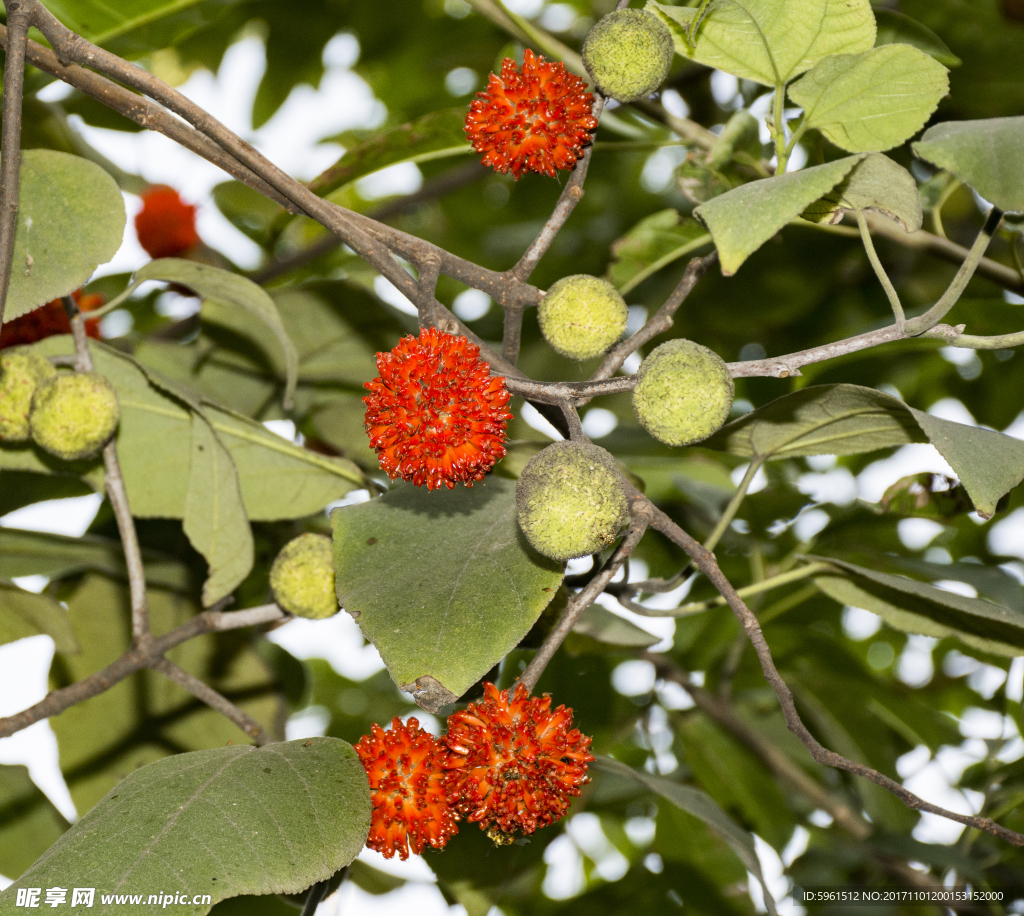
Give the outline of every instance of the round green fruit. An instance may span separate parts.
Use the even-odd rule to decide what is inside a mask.
[[[621,295],[607,280],[587,275],[573,275],[557,281],[546,293],[539,304],[538,317],[543,336],[557,352],[572,359],[585,360],[602,354],[619,339],[626,327],[628,309]]]
[[[0,353],[0,441],[25,441],[30,437],[29,416],[33,395],[40,384],[56,376],[56,370],[46,358],[32,350],[16,346]]]
[[[305,533],[294,539],[284,546],[275,559],[270,572],[270,583],[275,599],[282,609],[296,616],[314,619],[323,619],[335,615],[340,609],[335,590],[332,543],[331,538],[324,535]]]
[[[612,456],[599,446],[562,441],[554,443],[541,451],[528,462],[518,480],[516,494],[518,522],[529,543],[540,553],[555,560],[564,561],[596,553],[613,543],[617,535],[629,520],[628,503],[622,477]]]
[[[637,9],[626,9],[612,12],[602,18],[590,31],[583,46],[582,56],[587,72],[603,94],[620,102],[632,102],[650,95],[666,80],[674,54],[673,38],[668,28],[656,14]]]
[[[98,452],[113,436],[119,421],[119,406],[115,389],[105,377],[94,372],[77,372],[60,374],[38,386],[34,394],[29,419],[31,437],[38,446],[58,457],[68,461],[89,458]]]
[[[637,374],[637,383],[633,393],[633,406],[640,423],[653,437],[666,444],[676,446],[688,445],[705,439],[721,428],[729,416],[735,393],[734,382],[724,361],[714,352],[689,340],[677,339],[660,345],[643,361]]]

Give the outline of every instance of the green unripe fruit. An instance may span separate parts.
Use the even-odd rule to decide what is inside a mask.
[[[622,477],[611,454],[595,445],[562,441],[548,446],[530,460],[519,477],[516,493],[518,522],[528,541],[540,553],[555,560],[564,561],[596,553],[614,542],[616,536],[629,520],[628,504]]]
[[[573,275],[557,281],[547,292],[539,304],[538,315],[541,330],[546,340],[557,352],[572,359],[583,360],[603,354],[624,332],[628,315],[626,303],[616,289],[607,280],[587,275]]]
[[[658,16],[645,10],[626,9],[608,13],[590,31],[583,46],[582,55],[587,72],[603,94],[621,102],[632,102],[650,95],[666,80],[674,54],[674,47],[671,32]]]
[[[6,349],[0,356],[0,441],[26,441],[30,436],[29,417],[33,395],[40,384],[56,376],[57,372],[46,358],[28,348],[18,348]]]
[[[93,371],[60,374],[39,386],[34,394],[29,419],[31,437],[39,447],[64,460],[78,460],[93,456],[111,439],[119,421],[119,406],[115,389],[105,377]]]
[[[727,421],[732,405],[735,391],[734,382],[724,361],[714,352],[689,340],[677,339],[660,345],[643,361],[637,374],[637,383],[633,393],[633,406],[640,423],[653,437],[668,445],[681,446],[698,442],[712,435]]]
[[[322,619],[333,616],[340,610],[335,588],[332,543],[331,538],[323,535],[306,533],[294,539],[284,546],[274,561],[270,573],[270,584],[277,602],[286,611],[296,616],[314,619]]]

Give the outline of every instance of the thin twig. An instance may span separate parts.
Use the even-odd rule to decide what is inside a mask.
[[[570,599],[561,619],[516,682],[525,686],[528,692],[532,692],[545,669],[582,614],[589,608],[632,553],[641,539],[649,523],[649,510],[642,496],[640,501],[634,499],[631,514],[631,523],[626,535],[605,567],[591,579],[587,586]]]
[[[161,657],[150,663],[150,667],[179,685],[208,706],[225,716],[253,740],[257,746],[264,746],[272,740],[259,723],[221,694],[202,681],[164,657]]]
[[[5,0],[10,38],[8,45],[4,73],[2,141],[0,141],[0,232],[0,325],[3,320],[13,264],[19,197],[19,181],[21,130],[25,58],[28,29],[31,21],[31,14],[22,0]]]
[[[912,809],[934,814],[991,834],[1019,847],[1024,847],[1024,835],[1008,829],[987,818],[960,814],[925,801],[894,780],[869,767],[850,760],[822,746],[806,727],[798,713],[792,693],[776,668],[758,621],[720,569],[713,554],[706,550],[656,506],[648,501],[651,525],[683,549],[692,559],[696,567],[710,580],[732,609],[757,653],[764,675],[779,700],[788,727],[804,744],[817,762],[863,777],[888,790]],[[646,498],[634,489],[634,497]]]

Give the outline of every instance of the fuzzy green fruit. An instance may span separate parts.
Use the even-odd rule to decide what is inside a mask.
[[[56,376],[57,372],[47,359],[34,351],[26,348],[16,347],[4,351],[0,356],[0,441],[26,441],[30,436],[29,417],[33,395],[40,384]]]
[[[624,332],[628,315],[626,303],[616,289],[607,280],[587,275],[573,275],[557,281],[547,292],[539,304],[538,315],[541,330],[546,340],[557,352],[572,359],[583,360],[603,354]]]
[[[729,416],[735,393],[734,382],[724,361],[714,352],[689,340],[677,339],[660,345],[643,361],[637,374],[637,384],[633,393],[633,406],[640,423],[655,439],[672,446],[688,445],[705,439],[721,428]]]
[[[331,538],[323,535],[306,533],[294,539],[284,546],[274,561],[270,573],[270,584],[277,602],[286,611],[296,616],[314,619],[324,619],[338,613],[340,609],[335,590],[332,543]]]
[[[582,54],[586,70],[603,94],[621,102],[632,102],[650,95],[666,80],[674,54],[674,47],[671,32],[658,16],[645,10],[625,9],[606,14],[591,30],[584,43]]]
[[[562,441],[554,443],[541,451],[528,462],[518,480],[516,493],[518,522],[530,544],[540,553],[555,560],[563,561],[596,553],[613,543],[616,536],[629,520],[628,504],[622,477],[612,456],[599,446]]]
[[[38,446],[58,457],[68,461],[89,458],[98,452],[113,436],[119,421],[119,406],[116,391],[106,378],[93,371],[60,374],[39,386],[34,393],[29,420],[31,437]]]

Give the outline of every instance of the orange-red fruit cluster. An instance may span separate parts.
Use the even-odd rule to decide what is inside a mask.
[[[442,764],[447,749],[431,735],[419,727],[418,719],[410,718],[405,725],[395,716],[390,730],[386,732],[374,723],[371,735],[362,737],[354,747],[369,777],[373,807],[370,833],[366,845],[390,859],[397,851],[402,861],[408,858],[409,848],[421,855],[427,844],[441,849],[458,829],[455,815],[447,802]]]
[[[572,727],[572,711],[561,705],[552,711],[550,696],[530,697],[521,684],[513,696],[485,682],[485,697],[451,716],[444,741],[450,751],[445,766],[449,769],[446,783],[449,802],[471,822],[479,822],[483,830],[493,825],[506,834],[518,829],[528,834],[561,818],[587,781],[588,763],[594,759],[589,750],[591,739]]]
[[[54,335],[71,333],[70,321],[61,299],[55,299],[28,313],[3,324],[0,334],[0,349],[14,346],[31,344]],[[71,294],[83,313],[99,308],[106,301],[101,294],[83,294],[80,289]],[[85,320],[85,329],[88,336],[100,340],[99,319]]]
[[[141,246],[153,259],[179,256],[199,243],[200,239],[196,229],[196,207],[185,203],[175,189],[165,185],[154,185],[142,192],[143,207],[135,218],[135,228]]]
[[[362,399],[366,406],[365,425],[372,446],[377,452],[381,468],[393,479],[398,477],[432,490],[446,485],[450,490],[460,481],[469,486],[478,481],[505,455],[506,421],[512,416],[506,409],[510,396],[501,377],[490,378],[488,364],[479,358],[479,348],[463,337],[450,335],[433,328],[423,328],[418,339],[407,335],[390,352],[376,354],[379,376],[363,386],[371,393]]]
[[[374,724],[371,736],[365,736],[354,746],[369,776],[373,806],[368,846],[389,858],[396,853],[407,859],[409,846],[420,855],[427,844],[441,849],[458,830],[457,821],[464,816],[489,831],[507,835],[517,830],[528,834],[561,818],[588,779],[591,739],[572,727],[572,711],[562,706],[552,710],[549,696],[530,698],[522,685],[512,695],[485,682],[485,698],[448,717],[448,733],[439,741],[423,731],[413,717],[404,727],[396,717],[387,733]]]
[[[524,170],[556,177],[556,170],[572,170],[599,123],[592,113],[593,95],[585,91],[586,83],[579,77],[566,71],[562,62],[547,62],[526,48],[522,71],[510,57],[503,60],[500,77],[491,73],[486,90],[477,94],[466,119],[466,134],[474,149],[484,154],[482,162],[500,172],[512,171],[516,180]]]

